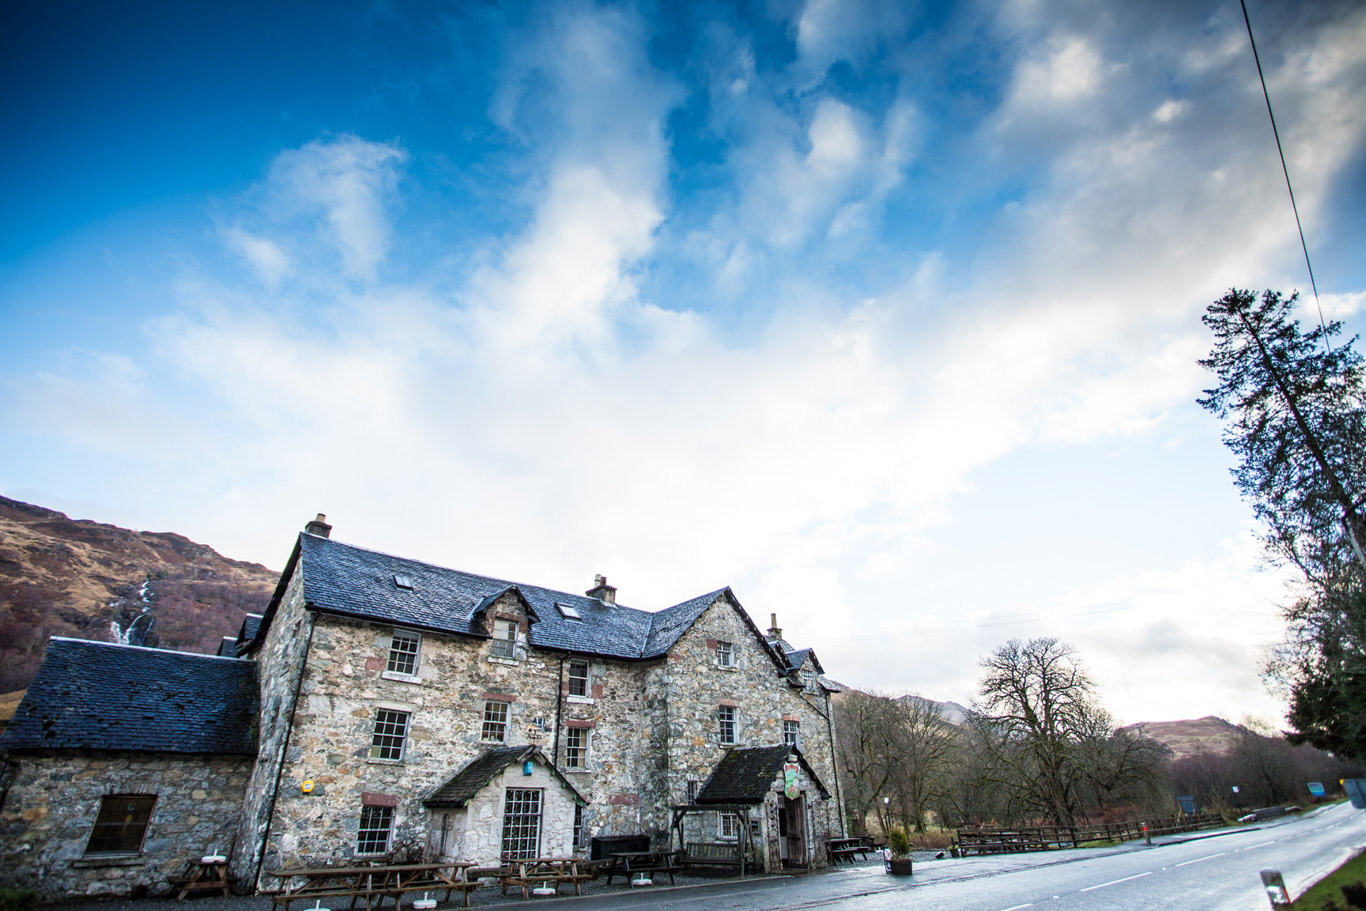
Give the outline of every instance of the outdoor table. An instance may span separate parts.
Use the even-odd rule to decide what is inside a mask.
[[[827,847],[833,863],[842,860],[848,860],[852,862],[856,853],[866,860],[868,853],[871,849],[862,838],[853,837],[845,838],[831,838],[827,840]]]
[[[633,873],[642,872],[667,872],[670,877],[670,882],[674,884],[674,873],[681,869],[677,861],[678,852],[668,851],[640,851],[638,852],[613,852],[610,856],[612,863],[607,869],[607,882],[610,886],[613,876],[625,875],[629,881]]]
[[[230,897],[231,880],[228,876],[228,861],[226,857],[214,856],[205,856],[199,860],[191,862],[184,877],[173,879],[172,884],[181,886],[177,895],[177,900],[184,900],[190,892],[220,890],[224,897]]]
[[[445,891],[447,900],[452,890],[462,890],[466,908],[469,904],[469,890],[478,886],[465,878],[465,870],[475,865],[470,862],[446,862],[442,863],[355,867],[329,867],[271,871],[270,875],[285,883],[280,890],[272,894],[272,902],[288,911],[291,902],[336,897],[351,897],[350,908],[355,908],[357,899],[364,898],[367,910],[381,906],[385,896],[392,896],[398,906],[404,893],[419,891]],[[301,878],[303,883],[290,884]]]
[[[581,884],[591,876],[579,872],[578,867],[581,857],[543,857],[508,861],[508,871],[500,876],[501,894],[506,895],[509,885],[522,888],[524,899],[529,899],[532,886],[551,886],[557,893],[561,883],[572,883],[576,895],[582,895]]]

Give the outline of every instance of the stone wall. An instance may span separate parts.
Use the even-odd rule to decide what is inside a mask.
[[[185,757],[162,754],[106,753],[72,753],[50,754],[14,753],[8,759],[18,767],[0,817],[0,886],[38,888],[46,901],[68,898],[163,894],[169,891],[168,877],[183,873],[188,862],[211,852],[230,853],[251,767],[250,757]],[[84,856],[103,796],[117,794],[155,795],[156,801],[140,853],[125,855]]]
[[[262,644],[249,657],[258,661],[259,700],[258,759],[252,771],[240,813],[237,837],[238,848],[231,861],[230,872],[245,889],[257,881],[271,814],[276,800],[276,790],[285,749],[295,722],[296,695],[315,620],[313,613],[305,608],[302,571],[297,569],[290,580]]]
[[[400,676],[385,672],[394,627],[322,614],[317,616],[271,826],[265,868],[353,856],[363,794],[395,801],[393,844],[395,850],[425,846],[433,824],[421,801],[487,747],[481,737],[485,703],[491,699],[509,704],[508,728],[502,746],[536,744],[551,758],[558,752],[560,768],[590,802],[586,822],[592,834],[638,832],[657,815],[658,794],[648,790],[663,741],[662,698],[646,699],[643,682],[649,664],[590,658],[590,696],[570,698],[567,693],[567,655],[527,647],[528,620],[516,595],[508,594],[487,611],[489,616],[516,620],[521,630],[514,660],[494,657],[491,640],[423,632],[416,673]],[[401,761],[369,757],[378,709],[409,712],[409,726]],[[564,769],[565,733],[572,724],[589,731],[588,765],[583,771]],[[305,797],[300,786],[304,779],[315,781],[313,792]]]

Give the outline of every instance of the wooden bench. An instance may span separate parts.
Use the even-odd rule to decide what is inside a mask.
[[[752,859],[743,855],[739,842],[689,842],[682,854],[682,862],[685,867],[700,866],[732,866],[739,869],[742,861],[752,861]]]

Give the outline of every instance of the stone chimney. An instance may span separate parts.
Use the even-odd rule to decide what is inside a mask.
[[[331,525],[327,524],[325,514],[318,513],[316,519],[306,523],[304,531],[309,534],[325,538],[330,538]]]
[[[769,639],[782,639],[782,630],[778,627],[776,619],[776,613],[771,613],[771,625],[767,632]]]
[[[586,595],[597,599],[606,604],[615,605],[616,588],[607,584],[606,577],[598,573],[595,577],[595,582],[594,587],[586,592]]]

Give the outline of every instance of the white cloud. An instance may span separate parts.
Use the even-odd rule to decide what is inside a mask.
[[[331,140],[320,140],[281,154],[272,165],[270,177],[274,202],[286,215],[321,213],[327,226],[326,233],[335,248],[345,271],[355,277],[372,282],[388,250],[391,228],[386,204],[398,181],[397,167],[406,159],[406,153],[393,144],[371,142],[355,136],[344,135]]]
[[[270,290],[277,290],[282,280],[290,271],[289,257],[277,243],[266,238],[254,235],[238,227],[230,227],[220,231],[225,243],[243,257],[255,272],[262,283]]]

